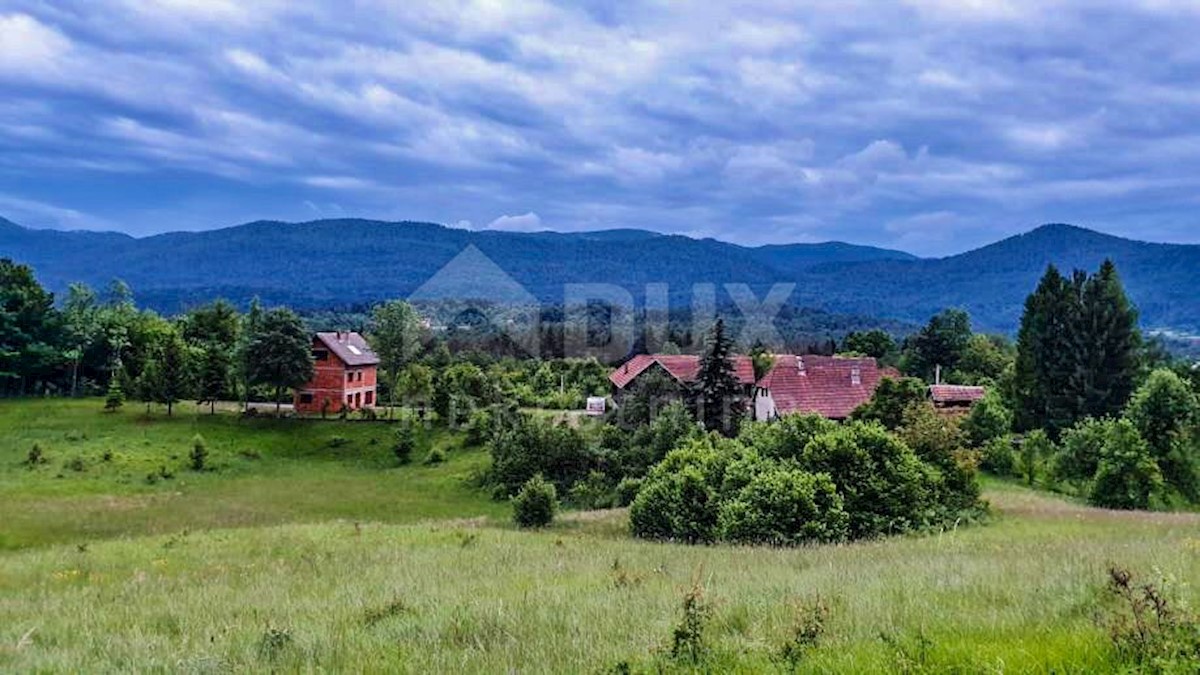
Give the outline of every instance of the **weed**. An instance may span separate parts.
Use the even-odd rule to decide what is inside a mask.
[[[75,457],[64,463],[64,468],[68,469],[77,473],[86,471],[86,465],[84,461],[81,457]]]
[[[440,448],[435,448],[430,451],[426,458],[424,463],[427,465],[436,465],[444,463],[446,460],[446,453]]]
[[[615,558],[613,562],[610,573],[613,585],[617,588],[627,588],[639,586],[645,581],[645,574],[629,570],[622,565],[619,558]]]
[[[788,636],[779,653],[780,659],[795,668],[811,650],[817,646],[827,630],[827,624],[830,612],[827,605],[818,594],[811,599],[798,601],[794,606],[794,620]]]
[[[460,548],[466,548],[474,544],[478,539],[478,534],[471,532],[458,532],[457,536],[459,540]]]
[[[28,452],[24,463],[31,467],[47,463],[47,459],[41,447],[38,443],[34,443]]]
[[[673,631],[670,655],[673,659],[699,663],[709,651],[705,639],[705,632],[712,613],[711,608],[704,596],[705,591],[697,576],[690,589],[685,593],[682,605],[682,614],[680,622]]]
[[[369,609],[364,613],[363,622],[368,627],[376,625],[388,619],[411,613],[412,609],[401,599],[395,599],[383,607]]]
[[[270,627],[260,638],[258,645],[258,653],[260,657],[269,660],[274,660],[289,646],[293,643],[293,637],[290,631],[285,628],[280,628]]]
[[[112,450],[108,449],[103,452],[101,456],[101,461],[107,463],[112,462],[114,458],[114,454]]]
[[[885,633],[879,633],[880,640],[894,652],[895,656],[893,663],[897,672],[907,673],[920,672],[925,672],[929,664],[930,652],[934,643],[926,636],[922,628],[911,641],[896,635]]]
[[[1192,614],[1184,607],[1176,607],[1163,590],[1165,584],[1137,583],[1133,573],[1126,569],[1114,566],[1109,569],[1106,591],[1115,604],[1106,620],[1109,635],[1120,661],[1148,672],[1160,673],[1189,672],[1200,659],[1200,618]]]

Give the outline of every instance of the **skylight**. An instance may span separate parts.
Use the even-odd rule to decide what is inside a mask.
[[[347,347],[353,354],[358,355],[362,355],[362,353],[360,349],[353,345],[347,345]]]

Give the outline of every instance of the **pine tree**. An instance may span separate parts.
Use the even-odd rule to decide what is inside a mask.
[[[114,412],[124,404],[124,394],[120,382],[120,378],[117,373],[114,373],[109,382],[107,390],[104,409],[109,412]]]
[[[745,408],[745,402],[741,387],[735,376],[733,363],[730,357],[732,342],[726,334],[723,319],[718,319],[709,336],[704,354],[701,358],[693,396],[699,420],[706,429],[719,431],[727,435],[735,433]]]
[[[230,373],[230,359],[229,355],[222,346],[216,343],[210,343],[202,352],[201,361],[199,369],[197,387],[198,402],[208,403],[210,407],[210,414],[215,414],[215,402],[220,399],[228,384]]]
[[[155,401],[167,406],[168,416],[172,416],[174,404],[189,394],[190,382],[190,355],[187,347],[182,338],[176,330],[172,330],[162,336],[158,354],[156,376],[157,381],[154,389]]]
[[[1047,270],[1034,293],[1027,298],[1018,336],[1018,353],[1015,370],[1014,389],[1016,400],[1015,423],[1018,430],[1027,431],[1042,428],[1057,432],[1071,424],[1063,419],[1069,379],[1073,376],[1075,320],[1076,313],[1071,284],[1052,264]]]
[[[1115,416],[1120,413],[1132,395],[1138,368],[1138,351],[1141,341],[1137,325],[1137,312],[1125,293],[1115,266],[1111,260],[1106,260],[1097,273],[1086,282],[1082,298],[1081,325],[1083,329],[1078,342],[1084,356],[1081,370],[1085,373],[1083,414],[1093,417]]]

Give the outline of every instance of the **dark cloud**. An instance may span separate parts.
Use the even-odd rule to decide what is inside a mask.
[[[99,0],[53,3],[9,0],[0,16],[0,213],[43,226],[120,228],[135,233],[220,226],[260,218],[303,219],[328,215],[421,219],[507,229],[640,227],[752,243],[838,239],[902,247],[921,254],[951,253],[1050,221],[1068,221],[1131,237],[1200,242],[1193,218],[1200,172],[1200,87],[1200,14],[1193,3],[1150,0],[1133,3],[929,0],[898,3],[753,1],[722,10],[716,3],[415,1],[293,3],[280,0]]]

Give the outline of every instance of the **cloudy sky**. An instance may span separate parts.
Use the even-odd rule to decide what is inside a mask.
[[[753,244],[834,239],[898,247],[925,255],[954,253],[1047,222],[1070,222],[1125,236],[1200,243],[1200,1],[1057,2],[1052,0],[756,1],[728,3],[674,1],[330,0],[0,0],[0,215],[29,226],[120,230],[140,235],[167,230],[215,228],[261,218],[298,220],[345,216],[432,221],[476,229],[561,230],[638,227]]]

